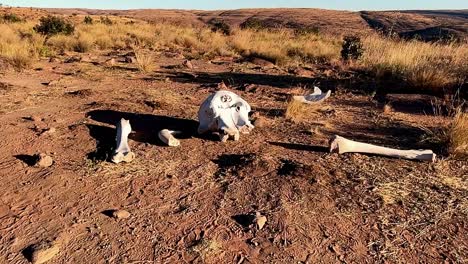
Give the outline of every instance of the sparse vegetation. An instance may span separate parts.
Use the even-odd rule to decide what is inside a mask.
[[[48,17],[43,17],[40,19],[40,23],[34,27],[34,30],[39,33],[50,36],[59,34],[70,35],[74,32],[75,29],[73,25],[62,18],[55,16],[46,16]]]
[[[148,53],[141,50],[134,50],[135,54],[136,62],[138,69],[143,72],[150,72],[154,67],[154,60],[151,54]]]
[[[342,59],[346,61],[351,60],[357,60],[362,57],[363,53],[363,46],[360,38],[356,36],[346,36],[343,41],[342,47],[341,54]]]
[[[85,16],[83,23],[84,21],[84,23],[89,25],[92,24],[93,24],[93,20],[91,16]]]
[[[285,113],[284,115],[286,119],[291,120],[291,121],[296,123],[304,121],[306,121],[311,118],[312,114],[321,111],[321,108],[323,108],[323,105],[314,105],[306,104],[292,99],[288,102]]]
[[[100,23],[107,25],[112,25],[113,23],[113,22],[109,17],[105,16],[106,17],[102,16],[100,18]]]
[[[417,89],[439,91],[459,85],[466,78],[468,54],[467,45],[462,43],[444,44],[390,39],[375,35],[370,35],[364,38],[346,37],[344,43],[337,37],[316,33],[313,27],[304,31],[284,29],[268,30],[258,30],[263,22],[254,19],[248,20],[242,29],[231,29],[224,21],[212,20],[212,28],[197,28],[163,24],[151,24],[140,21],[130,24],[126,21],[117,19],[113,22],[107,15],[100,18],[100,23],[90,23],[93,19],[89,16],[82,18],[86,22],[75,27],[70,23],[59,17],[48,16],[42,18],[34,30],[47,36],[45,45],[50,52],[66,50],[82,52],[86,52],[95,48],[103,50],[110,49],[127,49],[134,47],[149,49],[169,49],[177,50],[190,58],[212,58],[216,56],[237,56],[262,58],[281,66],[315,63],[328,64],[340,64],[339,59],[360,59],[352,65],[372,73],[379,79],[393,78],[407,84],[408,89]],[[25,23],[20,30],[13,29],[20,37],[26,35],[37,35]],[[36,48],[28,48],[27,54]],[[14,27],[12,23],[6,27]]]
[[[468,113],[464,112],[460,110],[455,115],[452,122],[448,128],[449,144],[449,153],[455,156],[455,157],[468,158]]]
[[[241,29],[246,29],[257,30],[262,30],[268,28],[262,20],[255,18],[249,18],[240,25]]]
[[[212,19],[209,23],[213,32],[220,32],[225,35],[231,35],[231,27],[225,22],[221,20],[216,19]]]
[[[11,13],[6,13],[1,16],[0,21],[4,22],[5,23],[14,23],[23,22],[23,19],[18,16],[18,15]]]

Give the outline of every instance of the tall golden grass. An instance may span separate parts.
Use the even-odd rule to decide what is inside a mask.
[[[464,112],[460,110],[455,115],[452,122],[448,128],[449,148],[449,153],[457,157],[464,158],[468,157],[468,113]]]
[[[97,23],[91,24],[78,23],[74,34],[69,36],[61,35],[52,36],[46,40],[32,30],[34,23],[28,22],[9,24],[0,24],[0,57],[18,69],[30,66],[37,57],[60,51],[88,52],[92,50],[125,49],[143,49],[165,51],[169,50],[179,52],[190,57],[207,58],[218,56],[256,56],[270,61],[280,66],[316,63],[339,63],[342,39],[336,36],[312,34],[296,34],[289,30],[265,30],[257,31],[245,29],[233,29],[231,35],[225,36],[218,32],[213,32],[208,28],[198,28],[161,23],[152,24],[141,21],[130,23],[124,19],[115,18],[112,25]],[[364,54],[363,58],[354,64],[379,76],[391,75],[404,81],[411,87],[437,90],[463,81],[468,71],[468,44],[459,44],[425,43],[418,41],[397,40],[373,34],[363,38]]]
[[[414,40],[410,41],[398,40],[385,38],[375,35],[366,37],[363,41],[365,50],[361,65],[365,68],[375,73],[378,77],[390,74],[395,77],[398,77],[407,82],[410,87],[435,90],[442,89],[450,85],[454,85],[463,81],[467,77],[468,67],[468,45],[465,43],[426,43]]]

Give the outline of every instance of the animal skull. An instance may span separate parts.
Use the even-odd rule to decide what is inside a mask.
[[[309,104],[320,103],[327,99],[331,94],[331,90],[330,90],[325,93],[322,92],[320,88],[316,87],[314,87],[314,92],[311,94],[303,96],[293,96],[293,99],[297,101]]]
[[[360,142],[354,141],[335,135],[330,142],[330,152],[337,152],[341,154],[349,152],[361,153],[374,154],[383,156],[387,156],[399,158],[420,160],[429,161],[435,162],[436,158],[436,154],[434,154],[432,150],[403,150],[388,148]]]
[[[198,114],[199,122],[198,133],[201,134],[208,132],[219,132],[221,141],[224,142],[230,137],[234,137],[234,140],[239,140],[240,133],[248,134],[254,127],[248,119],[248,115],[251,110],[251,108],[249,104],[239,96],[232,92],[228,91],[218,91],[207,98],[200,107]]]
[[[116,147],[112,158],[112,162],[116,163],[125,162],[131,162],[135,158],[135,154],[131,150],[128,144],[128,136],[132,130],[129,120],[126,120],[122,118],[116,126],[117,130],[116,143]]]

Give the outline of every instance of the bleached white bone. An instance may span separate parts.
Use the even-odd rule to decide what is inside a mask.
[[[388,156],[398,158],[419,160],[436,162],[436,154],[434,154],[432,150],[402,150],[384,147],[350,140],[340,136],[335,135],[330,142],[330,152],[336,152],[340,154],[347,153],[347,152],[362,153],[372,154],[384,156]]]
[[[303,96],[293,96],[293,99],[300,102],[308,104],[311,104],[320,103],[324,101],[328,98],[329,98],[331,94],[331,90],[330,90],[325,93],[322,92],[320,88],[316,87],[314,87],[314,92],[311,94]]]
[[[178,146],[180,145],[180,141],[173,136],[181,132],[177,131],[175,131],[166,129],[162,129],[158,134],[159,139],[163,142],[169,146],[174,146],[172,147]]]
[[[112,158],[112,162],[116,163],[125,162],[131,162],[135,158],[135,154],[131,150],[128,144],[128,136],[132,130],[129,120],[126,120],[122,118],[119,123],[117,123],[116,127],[117,131],[116,140],[116,147]]]
[[[201,104],[198,114],[199,122],[198,133],[201,134],[209,132],[219,132],[220,140],[224,142],[229,138],[232,137],[236,140],[240,138],[240,133],[248,134],[254,127],[248,119],[248,115],[251,110],[251,108],[249,104],[239,96],[233,92],[222,90],[211,95]]]

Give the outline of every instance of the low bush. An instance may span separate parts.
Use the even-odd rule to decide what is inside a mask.
[[[74,30],[75,30],[74,25],[62,18],[54,16],[46,16],[48,17],[44,17],[40,18],[40,20],[39,24],[34,27],[34,30],[39,33],[49,36],[60,34],[69,35],[73,34]]]
[[[363,53],[363,46],[360,38],[356,36],[346,36],[344,39],[342,46],[341,55],[342,59],[347,61],[348,60],[357,60],[362,57]]]

